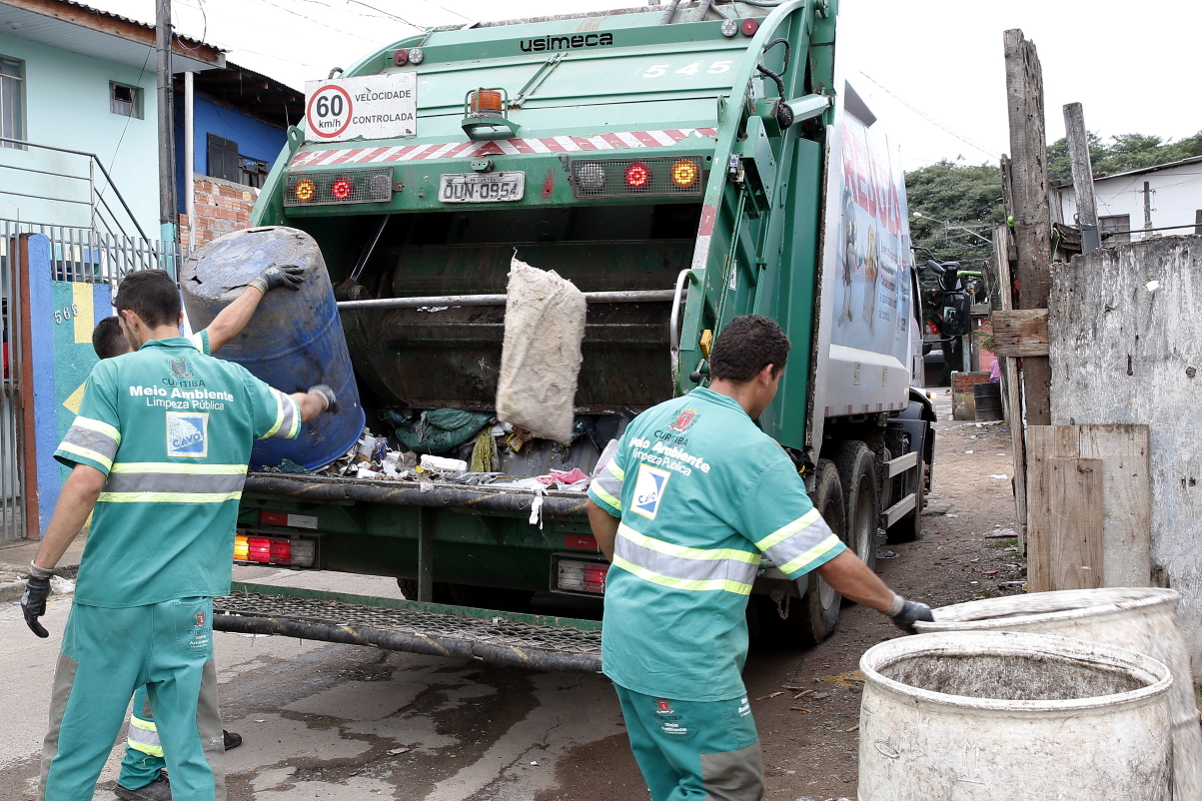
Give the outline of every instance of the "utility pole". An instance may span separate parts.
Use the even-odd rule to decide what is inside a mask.
[[[1151,210],[1151,197],[1152,193],[1150,187],[1150,182],[1146,181],[1143,184],[1142,194],[1144,195],[1143,211],[1144,213],[1144,229],[1152,229]]]
[[[1087,133],[1083,120],[1083,111],[1081,103],[1070,103],[1063,107],[1069,153],[1071,163],[1078,221],[1082,234],[1082,253],[1088,253],[1100,247],[1099,225]]]
[[[1048,192],[1045,122],[1041,66],[1034,44],[1025,39],[1021,30],[1013,29],[1004,33],[1004,46],[1011,153],[1010,163],[1015,242],[1018,259],[1017,276],[1021,289],[1021,309],[1043,310],[1048,308],[1051,285],[1051,222]],[[1028,426],[1050,425],[1050,363],[1047,356],[1024,357],[1023,368]]]
[[[156,0],[157,95],[160,193],[160,222],[164,240],[174,241],[176,226],[178,222],[175,189],[175,162],[172,69],[172,43],[171,0]]]

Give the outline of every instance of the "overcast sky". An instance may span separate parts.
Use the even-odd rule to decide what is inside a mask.
[[[1049,142],[1063,136],[1063,104],[1083,102],[1087,128],[1103,136],[1139,132],[1178,140],[1202,130],[1202,116],[1194,99],[1202,13],[1191,2],[1081,0],[927,0],[919,4],[892,0],[842,0],[838,44],[846,76],[866,96],[899,143],[908,171],[945,158],[967,164],[992,163],[1009,150],[1002,41],[1005,29],[1019,28],[1037,45],[1045,83],[1046,122]],[[346,67],[368,52],[414,33],[415,27],[636,6],[641,0],[253,0],[173,0],[177,31],[229,49],[229,60],[302,89],[305,81],[325,77],[333,66]],[[153,23],[155,0],[84,0],[95,7]]]

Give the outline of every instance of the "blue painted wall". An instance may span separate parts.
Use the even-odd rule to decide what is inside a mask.
[[[155,67],[153,51],[144,70],[122,66],[0,33],[0,56],[24,61],[23,95],[26,139],[31,142],[97,154],[148,236],[158,238],[158,190]],[[32,199],[0,194],[0,217],[49,223],[90,226],[89,212],[86,206]],[[87,183],[0,167],[0,188],[29,194],[89,200]],[[34,149],[20,150],[0,147],[0,165],[11,165],[84,176],[88,176],[88,162],[84,158]],[[110,111],[110,81],[142,88],[142,120],[119,116]],[[116,208],[116,199],[109,195],[106,200]]]
[[[197,91],[194,96],[194,157],[193,172],[208,176],[208,132],[238,143],[239,155],[273,164],[286,142],[286,132],[283,109],[279,109],[281,121],[278,126],[271,125]],[[183,93],[176,96],[175,128],[177,164],[177,186],[185,187]],[[178,195],[180,214],[185,211],[186,192],[180,191]]]

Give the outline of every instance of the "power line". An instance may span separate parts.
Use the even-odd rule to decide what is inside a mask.
[[[942,130],[991,158],[995,158],[997,154],[988,150],[984,147],[968,139],[964,136],[952,130],[912,105],[882,85],[866,73],[860,71],[862,75],[901,104]]]

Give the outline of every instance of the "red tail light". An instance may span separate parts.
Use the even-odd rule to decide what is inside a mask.
[[[625,180],[628,186],[635,189],[647,187],[651,180],[651,172],[647,165],[642,162],[634,162],[628,166],[625,172]]]
[[[335,180],[331,186],[331,193],[333,197],[339,200],[344,200],[351,196],[354,185],[348,178],[340,178]]]
[[[315,563],[316,549],[315,540],[303,538],[272,537],[238,534],[235,539],[235,543],[233,557],[235,561],[298,567],[313,567]]]

